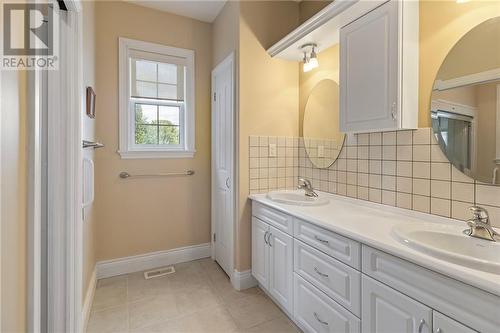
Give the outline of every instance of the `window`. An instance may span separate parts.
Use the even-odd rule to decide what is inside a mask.
[[[119,42],[120,128],[120,145],[119,152],[122,158],[171,158],[194,157],[194,51],[123,38],[119,38]]]

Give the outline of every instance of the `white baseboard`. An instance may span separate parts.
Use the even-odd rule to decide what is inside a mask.
[[[205,243],[197,245],[150,253],[140,255],[121,258],[97,262],[96,267],[96,273],[97,279],[105,278],[125,274],[136,272],[179,263],[205,258],[211,256],[211,243]]]
[[[253,277],[250,270],[245,271],[241,272],[235,270],[233,274],[233,276],[231,280],[233,287],[237,290],[243,290],[257,286],[258,284],[257,280]]]
[[[82,309],[82,314],[81,323],[82,327],[80,332],[84,333],[86,332],[89,319],[95,291],[97,282],[96,273],[96,269],[94,269],[94,270],[91,277],[90,284],[88,287],[85,297],[84,302]]]

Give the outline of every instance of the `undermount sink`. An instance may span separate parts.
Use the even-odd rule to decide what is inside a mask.
[[[328,204],[329,200],[320,196],[318,197],[310,197],[306,196],[304,191],[272,191],[267,194],[267,198],[273,201],[286,204],[300,206],[319,206]]]
[[[500,243],[471,237],[463,234],[463,230],[468,227],[465,225],[453,225],[433,223],[409,223],[395,226],[392,230],[394,237],[404,244],[420,252],[464,266],[492,273],[500,274]]]

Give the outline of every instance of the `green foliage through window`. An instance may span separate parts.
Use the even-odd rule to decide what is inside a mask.
[[[180,145],[179,116],[179,107],[166,107],[154,105],[136,104],[135,107],[135,143],[139,145]]]

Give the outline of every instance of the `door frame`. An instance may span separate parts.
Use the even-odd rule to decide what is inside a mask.
[[[60,24],[60,55],[59,70],[48,72],[47,94],[48,112],[48,131],[50,135],[47,142],[48,158],[48,178],[60,180],[58,182],[50,181],[48,185],[48,219],[50,223],[48,230],[47,268],[48,278],[47,295],[48,299],[47,320],[48,331],[81,332],[83,328],[82,313],[83,236],[82,221],[82,168],[81,135],[83,104],[83,72],[81,51],[82,47],[82,7],[81,0],[64,0],[67,9],[66,18],[69,25]]]
[[[236,98],[235,93],[235,82],[236,78],[235,71],[235,59],[234,52],[231,52],[226,58],[216,65],[211,74],[211,104],[212,108],[211,127],[211,141],[212,139],[211,148],[212,153],[211,164],[211,241],[211,258],[215,261],[215,245],[214,238],[216,227],[214,209],[215,187],[215,165],[214,161],[215,141],[215,131],[213,130],[215,119],[215,100],[214,96],[215,92],[215,76],[221,71],[229,67],[231,70],[231,90],[233,119],[232,120],[232,131],[231,135],[233,144],[232,151],[233,152],[231,169],[232,189],[232,210],[231,215],[233,219],[230,232],[231,237],[230,242],[230,247],[231,251],[229,256],[230,260],[230,280],[234,287],[235,281],[235,239],[237,227],[237,210],[239,182],[237,181],[238,169],[238,138]]]

